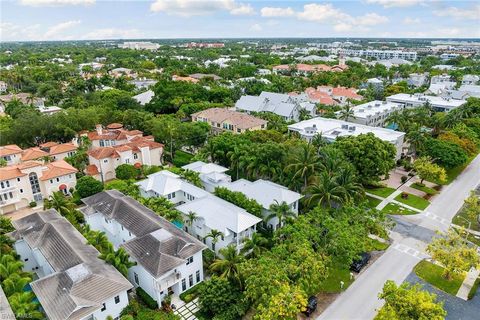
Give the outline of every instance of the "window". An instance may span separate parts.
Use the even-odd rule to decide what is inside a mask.
[[[14,198],[13,197],[13,193],[11,192],[9,192],[10,199]]]
[[[115,296],[114,300],[116,305],[117,304],[120,302],[120,298],[117,294],[117,296]]]
[[[100,140],[99,143],[101,147],[105,146],[104,140]]]
[[[5,182],[6,184],[7,189],[9,186],[10,188],[10,182],[8,180]]]
[[[136,153],[134,153],[133,156],[134,159],[138,159],[138,154]]]
[[[25,258],[24,261],[26,262],[30,259],[27,258]]]
[[[53,184],[53,180],[51,179],[50,178],[50,183]]]
[[[106,304],[104,303],[103,302],[102,307],[100,311],[102,312],[106,310]]]
[[[58,182],[61,180],[57,177],[56,180]]]
[[[138,274],[134,272],[134,280],[137,285],[139,285],[139,283]]]
[[[23,193],[23,189],[20,189],[20,193]]]
[[[125,161],[126,164],[129,164],[130,163],[130,159],[128,158],[126,158]]]
[[[241,133],[241,129],[237,129],[237,133]]]
[[[197,270],[196,273],[196,281],[197,283],[201,281],[200,274],[200,270]]]
[[[188,264],[193,263],[193,255],[191,258],[190,256],[187,260],[187,261],[186,265],[190,265]]]
[[[194,282],[193,284],[193,274],[189,275],[189,285],[190,287],[193,286]]]
[[[103,161],[104,163],[108,163],[108,159],[104,159]]]
[[[17,178],[17,181],[20,182],[20,178]]]
[[[176,194],[174,191],[172,194],[172,198],[175,198]]]
[[[185,291],[186,289],[186,280],[184,279],[182,279],[182,291]]]
[[[4,186],[5,188],[3,180],[1,183],[0,181],[0,185],[3,190]]]

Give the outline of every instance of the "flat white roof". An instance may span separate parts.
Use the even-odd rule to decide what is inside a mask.
[[[229,170],[229,169],[214,163],[206,163],[202,161],[197,161],[186,165],[182,167],[183,169],[188,170],[194,171],[201,174],[208,174],[214,172],[219,173],[223,173]]]
[[[401,94],[397,94],[387,97],[386,100],[388,101],[405,103],[409,102],[410,103],[425,103],[427,101],[434,106],[441,106],[445,107],[454,108],[458,107],[466,103],[466,100],[460,100],[436,96],[420,95],[409,94],[403,93],[399,93]]]
[[[289,130],[298,132],[303,136],[308,137],[312,137],[320,133],[327,139],[332,141],[341,136],[357,136],[361,134],[373,133],[377,137],[382,140],[394,143],[396,142],[398,138],[404,136],[405,132],[396,131],[389,129],[377,127],[373,127],[344,121],[337,119],[331,119],[319,117],[310,119],[287,126]]]
[[[402,108],[404,107],[401,104],[392,102],[383,101],[375,100],[376,101],[371,101],[363,104],[352,107],[352,109],[356,118],[365,118],[377,115],[377,114],[381,114]]]

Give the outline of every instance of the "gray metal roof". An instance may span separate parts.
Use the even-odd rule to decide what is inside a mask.
[[[86,239],[64,218],[59,215],[54,209],[36,213],[13,222],[16,229],[11,235],[16,240],[24,239],[31,249],[39,250],[54,270],[54,273],[33,282],[31,286],[49,319],[54,320],[71,320],[82,319],[101,307],[103,302],[131,288],[130,282],[126,279],[112,266],[99,259],[99,252],[92,246],[87,244]]]

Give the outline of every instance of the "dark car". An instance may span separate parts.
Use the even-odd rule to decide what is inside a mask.
[[[357,259],[353,261],[351,265],[350,270],[354,271],[358,273],[366,266],[369,261],[371,257],[370,253],[366,252],[365,252],[360,255],[360,258]]]
[[[315,296],[311,296],[310,298],[309,296],[308,302],[306,308],[306,309],[304,312],[305,315],[309,316],[316,310],[317,306],[317,299]]]

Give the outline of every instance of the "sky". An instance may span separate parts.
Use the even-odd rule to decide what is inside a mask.
[[[103,39],[123,39],[220,38],[335,37],[348,37],[421,38],[425,37],[446,38],[480,38],[480,1],[407,0],[305,1],[220,0],[141,0],[119,1],[89,0],[0,0],[0,41],[84,40]]]

